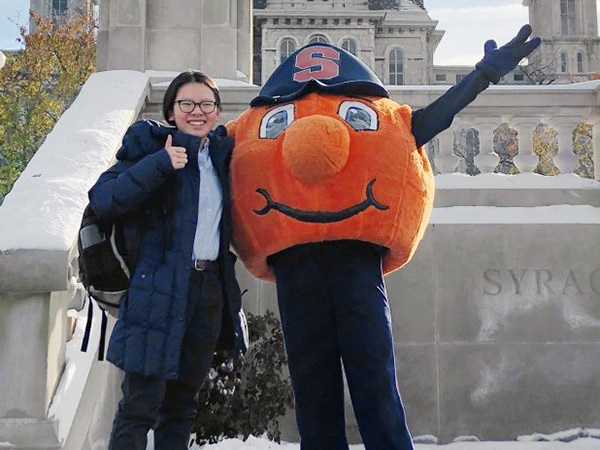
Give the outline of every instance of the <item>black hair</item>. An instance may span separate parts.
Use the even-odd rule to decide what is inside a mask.
[[[165,93],[163,100],[163,118],[171,125],[175,125],[174,121],[170,120],[169,117],[173,112],[175,100],[179,90],[184,85],[190,83],[200,83],[205,85],[213,92],[218,110],[221,111],[221,102],[219,90],[214,80],[209,76],[197,70],[189,70],[179,74],[179,75],[172,80]]]

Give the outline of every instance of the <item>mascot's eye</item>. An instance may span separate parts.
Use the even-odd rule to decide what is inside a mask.
[[[378,120],[377,113],[371,108],[363,103],[352,101],[345,101],[340,106],[338,114],[356,131],[365,130],[378,130]]]
[[[274,109],[268,112],[262,120],[260,125],[259,138],[276,139],[294,120],[294,104],[288,104]]]

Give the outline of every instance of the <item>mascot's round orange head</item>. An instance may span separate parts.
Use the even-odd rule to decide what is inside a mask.
[[[298,50],[279,66],[246,111],[236,120],[227,124],[228,132],[236,139],[231,164],[232,200],[235,247],[249,271],[259,278],[273,280],[273,274],[267,263],[268,256],[297,244],[336,240],[361,240],[388,247],[383,268],[386,273],[402,266],[412,257],[427,225],[433,201],[434,186],[431,168],[423,148],[417,148],[411,130],[411,108],[392,101],[376,76],[357,58],[341,49],[325,44],[313,44]]]

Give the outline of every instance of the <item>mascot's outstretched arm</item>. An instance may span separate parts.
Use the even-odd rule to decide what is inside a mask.
[[[476,64],[476,69],[465,77],[434,102],[426,107],[413,112],[412,123],[412,132],[415,137],[417,148],[425,144],[442,131],[449,127],[455,115],[475,99],[477,95],[487,88],[490,82],[497,84],[502,77],[514,69],[520,61],[540,45],[541,39],[537,37],[527,41],[532,31],[530,25],[524,25],[520,30],[515,38],[498,49],[494,40],[487,41],[484,46],[485,55],[481,61]]]

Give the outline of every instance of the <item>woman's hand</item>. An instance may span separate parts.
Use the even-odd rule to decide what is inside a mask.
[[[165,149],[170,157],[173,168],[177,170],[184,168],[188,161],[186,149],[182,147],[172,146],[172,137],[170,134],[167,138],[165,145]]]

